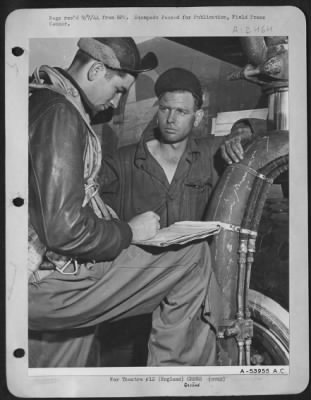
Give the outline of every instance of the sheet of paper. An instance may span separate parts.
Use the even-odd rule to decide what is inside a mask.
[[[181,245],[195,240],[202,239],[215,234],[219,232],[221,226],[214,222],[207,222],[185,221],[181,221],[183,222],[178,222],[166,228],[162,228],[154,237],[148,240],[140,241],[133,241],[133,244],[136,244],[148,246],[152,246],[165,247],[176,244],[180,244]]]

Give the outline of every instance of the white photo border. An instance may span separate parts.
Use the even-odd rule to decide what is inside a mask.
[[[302,391],[308,382],[309,373],[308,324],[308,229],[306,216],[308,212],[307,191],[307,120],[306,23],[304,14],[297,8],[289,6],[253,7],[231,7],[146,8],[28,9],[14,11],[7,17],[5,37],[6,111],[6,333],[7,382],[9,390],[17,396],[48,397],[58,397],[169,396],[243,395],[256,394],[290,394]],[[240,367],[164,367],[39,369],[35,371],[28,368],[27,273],[27,241],[28,219],[27,207],[28,191],[28,107],[29,41],[33,38],[77,38],[81,36],[114,36],[144,36],[174,37],[181,36],[289,36],[289,56],[290,174],[290,324],[291,328],[290,345],[290,367],[279,366],[279,373],[267,375],[240,374]],[[240,19],[232,19],[232,14],[247,15],[265,15],[265,23]],[[188,376],[203,376],[200,386],[185,386]],[[109,15],[122,16],[111,21],[93,18],[82,20],[83,15],[96,16]],[[199,19],[194,20],[194,15],[221,15],[229,18]],[[142,20],[134,17],[143,15],[158,16],[158,19]],[[17,198],[24,199],[24,205],[17,208],[12,201]],[[64,16],[70,17],[64,25],[52,25],[51,21],[64,21]],[[23,54],[17,56],[11,51],[15,48],[23,48]],[[160,380],[156,377],[183,377],[183,379]],[[25,357],[20,357],[16,349],[25,349]],[[162,18],[180,15],[179,19]],[[182,15],[190,15],[191,19],[183,19]]]

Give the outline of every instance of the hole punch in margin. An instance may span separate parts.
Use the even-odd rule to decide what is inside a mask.
[[[21,348],[18,348],[14,350],[13,354],[15,358],[23,358],[25,355],[25,350]]]
[[[22,47],[16,46],[12,48],[12,54],[17,57],[19,57],[23,55],[24,53],[24,49],[20,48]]]
[[[14,206],[19,207],[23,206],[24,204],[24,199],[20,197],[17,197],[12,200]]]

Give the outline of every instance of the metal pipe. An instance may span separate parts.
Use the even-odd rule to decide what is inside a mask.
[[[239,340],[237,341],[238,345],[239,352],[238,355],[238,362],[239,366],[242,366],[243,365],[244,357],[243,358],[244,354],[244,342],[243,340]]]
[[[253,339],[249,338],[245,340],[245,357],[246,365],[251,365],[251,348],[252,340]]]
[[[278,88],[266,93],[268,94],[268,115],[267,117],[268,127],[269,130],[289,130],[288,109],[288,88]]]
[[[238,280],[237,301],[238,309],[237,314],[237,318],[240,319],[244,318],[244,311],[245,313],[244,304],[245,277],[246,264],[247,244],[247,239],[242,238],[240,241],[239,252],[239,275]]]
[[[245,304],[245,319],[249,319],[251,316],[249,308],[249,292],[251,273],[252,265],[254,261],[255,245],[257,236],[251,236],[251,234],[248,240],[247,253],[246,275],[245,280],[245,294],[244,298]]]

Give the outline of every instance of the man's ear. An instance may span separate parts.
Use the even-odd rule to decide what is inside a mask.
[[[202,109],[198,109],[195,113],[194,127],[198,127],[202,120],[204,115],[204,111]]]
[[[104,74],[106,73],[106,69],[105,65],[99,62],[94,62],[91,66],[88,71],[88,79],[89,81],[93,81],[99,77],[97,76],[101,76],[102,72]]]

